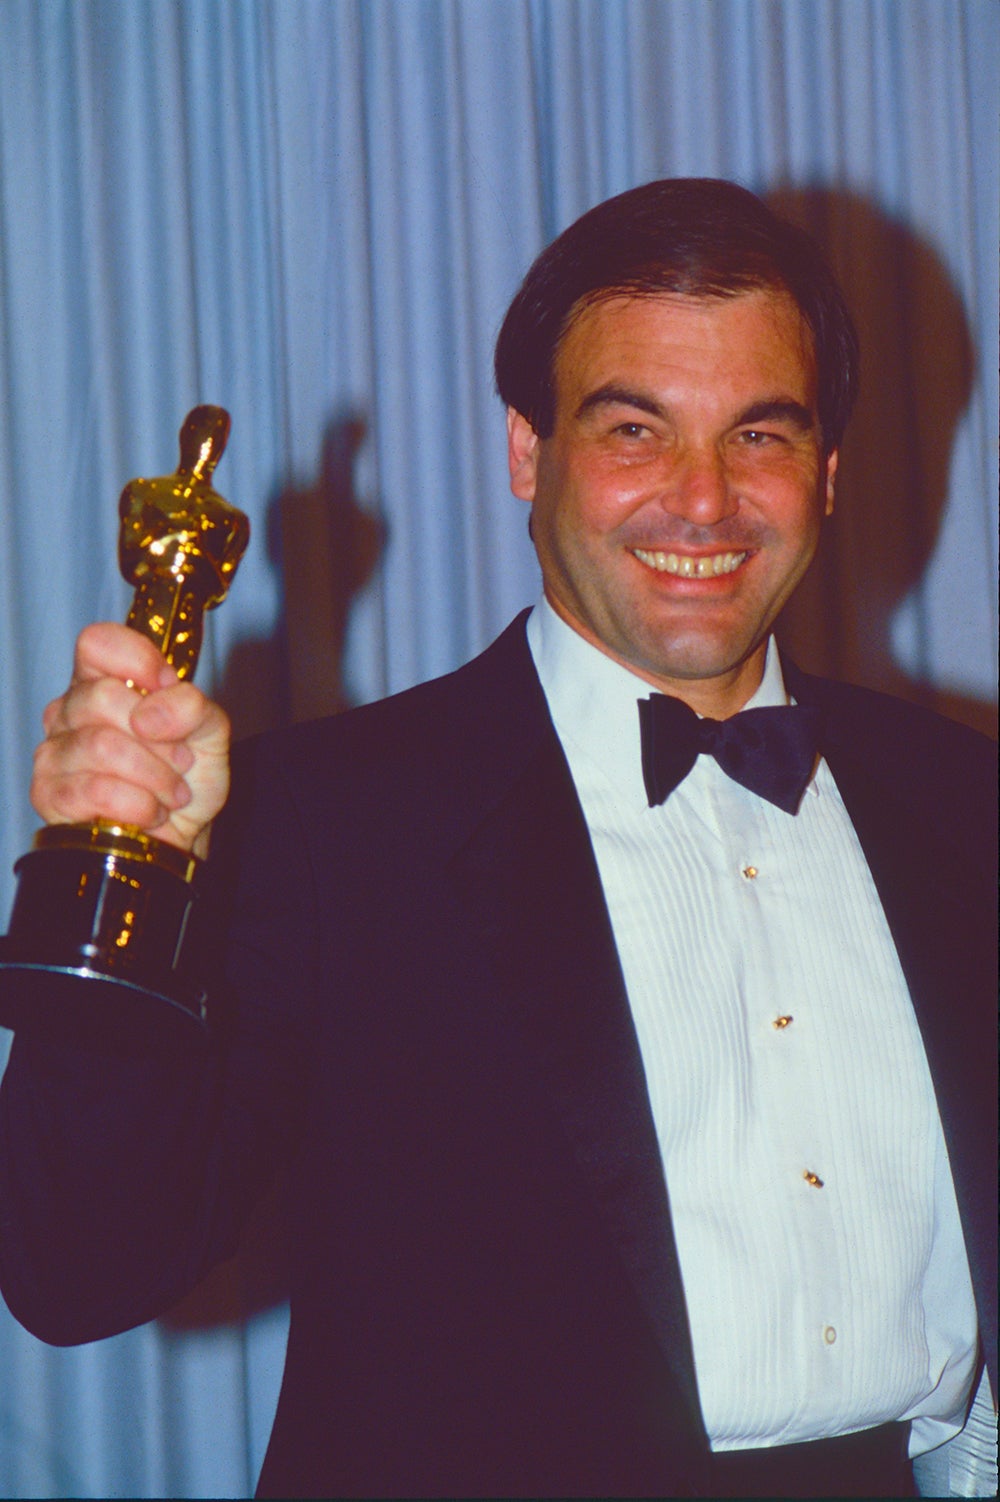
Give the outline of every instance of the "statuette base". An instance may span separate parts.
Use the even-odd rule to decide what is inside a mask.
[[[15,866],[19,879],[8,935],[0,940],[0,1024],[14,1029],[120,1051],[196,1045],[207,1037],[206,998],[185,974],[185,939],[194,898],[195,859],[137,830],[96,823],[89,826],[56,826],[41,830],[33,848]]]

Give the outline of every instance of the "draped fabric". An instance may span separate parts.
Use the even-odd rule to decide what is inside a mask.
[[[837,514],[786,633],[802,665],[896,690],[987,726],[995,682],[998,13],[991,0],[116,0],[2,0],[0,25],[0,915],[9,911],[13,864],[35,827],[26,794],[42,705],[66,684],[75,632],[91,618],[124,618],[129,594],[116,569],[116,497],[128,478],[172,471],[181,419],[199,401],[226,406],[234,428],[215,483],[251,517],[254,539],[226,605],[210,617],[199,680],[224,700],[241,732],[378,697],[455,666],[484,645],[539,588],[522,505],[508,495],[501,410],[492,389],[491,346],[507,303],[540,246],[597,200],[658,175],[737,178],[820,234],[848,291],[865,345],[864,395],[842,456]],[[252,1490],[273,1410],[285,1338],[280,1278],[250,1277],[246,1260],[168,1319],[95,1346],[52,1352],[0,1316],[0,1491],[7,1495],[236,1495]]]

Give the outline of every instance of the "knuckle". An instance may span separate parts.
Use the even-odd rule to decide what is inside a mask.
[[[97,816],[107,812],[101,801],[98,780],[89,774],[77,774],[57,780],[53,787],[53,804],[57,812],[69,821]]]
[[[128,747],[127,739],[115,725],[103,722],[82,728],[78,733],[83,751],[91,758],[100,763],[112,763],[120,758],[122,754]]]
[[[33,755],[33,780],[45,775],[50,767],[57,754],[55,740],[47,738],[36,746]]]
[[[41,719],[43,729],[46,735],[50,735],[64,713],[66,694],[63,694],[49,702],[43,709]]]
[[[196,721],[203,716],[208,701],[202,691],[190,682],[181,681],[161,691],[164,702],[170,706],[187,721]]]
[[[89,623],[81,629],[76,639],[76,652],[78,656],[87,656],[100,649],[105,633],[103,623]]]
[[[90,686],[86,698],[87,713],[93,717],[121,723],[123,714],[127,716],[128,710],[135,697],[135,692],[115,678],[105,677],[97,680]]]
[[[96,805],[91,809],[86,802],[86,785],[80,778],[68,776],[53,776],[40,783],[32,782],[32,803],[38,813],[49,823],[69,822],[74,820],[97,815],[103,811]]]
[[[29,797],[32,806],[41,817],[51,822],[57,808],[56,784],[54,780],[36,772],[31,781],[29,791]]]
[[[71,797],[77,809],[94,809],[101,813],[108,812],[115,814],[126,801],[130,801],[127,789],[104,773],[94,772],[83,772],[75,778],[67,796]]]
[[[74,685],[64,697],[62,708],[52,723],[55,729],[64,726],[69,729],[81,728],[100,721],[121,723],[122,713],[121,696],[129,693],[125,686],[112,679],[99,678]]]
[[[99,664],[106,652],[107,634],[107,626],[103,623],[92,623],[85,626],[77,636],[74,651],[74,665],[73,670],[74,680],[91,675],[95,665]]]

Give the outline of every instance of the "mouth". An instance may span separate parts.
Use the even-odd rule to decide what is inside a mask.
[[[733,573],[749,556],[749,551],[728,551],[715,554],[694,556],[690,554],[633,548],[632,552],[639,561],[655,571],[683,578],[702,579],[718,577]]]

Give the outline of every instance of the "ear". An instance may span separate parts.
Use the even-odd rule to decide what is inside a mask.
[[[516,497],[530,503],[534,500],[536,487],[539,437],[526,418],[512,407],[507,408],[508,458],[511,490]]]
[[[825,491],[826,495],[825,512],[826,517],[832,515],[834,509],[835,479],[839,458],[839,451],[835,449],[828,456],[826,462],[826,480]]]

